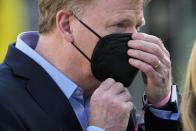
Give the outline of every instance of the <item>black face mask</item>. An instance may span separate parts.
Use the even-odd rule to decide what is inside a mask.
[[[132,34],[130,33],[120,33],[112,34],[102,37],[99,35],[93,30],[83,22],[75,16],[80,22],[82,24],[87,28],[100,39],[97,44],[93,52],[92,57],[91,59],[88,58],[85,53],[78,48],[75,44],[73,44],[83,55],[86,59],[88,59],[91,64],[91,69],[93,74],[99,81],[103,81],[108,78],[112,78],[116,80],[114,81],[120,82],[124,84],[124,86],[128,87],[132,82],[138,71],[139,70],[135,68],[128,63],[129,57],[127,53],[128,49],[128,41],[132,39]]]

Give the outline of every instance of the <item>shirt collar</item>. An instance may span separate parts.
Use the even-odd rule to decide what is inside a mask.
[[[18,49],[28,56],[40,65],[50,76],[56,83],[64,94],[68,99],[74,95],[78,96],[78,91],[81,96],[81,92],[82,94],[83,96],[83,92],[81,88],[79,87],[71,80],[66,76],[59,70],[50,63],[40,55],[34,50],[37,44],[39,37],[39,33],[35,31],[30,31],[32,32],[25,32],[18,35],[16,43],[16,48]]]

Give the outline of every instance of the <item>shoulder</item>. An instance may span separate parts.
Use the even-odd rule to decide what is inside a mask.
[[[11,69],[8,65],[4,64],[1,64],[0,67],[0,103],[4,103],[5,102],[17,100],[16,98],[21,96],[24,91],[26,80],[25,80],[14,75]]]
[[[14,74],[12,71],[12,69],[6,64],[1,64],[0,67],[0,89],[1,91],[4,87],[8,87],[13,88],[19,86],[21,86],[22,82],[23,84],[24,79],[20,78],[15,75]]]

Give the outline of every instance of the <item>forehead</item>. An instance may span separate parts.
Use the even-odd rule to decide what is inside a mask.
[[[126,10],[139,11],[143,10],[143,0],[95,0],[94,5],[94,7],[100,9],[100,11],[108,12],[108,13],[121,11]]]
[[[136,20],[143,19],[143,0],[95,0],[92,5],[92,7],[90,11],[87,12],[90,12],[91,16],[93,15],[93,17],[100,16],[98,17],[102,20],[96,22],[103,22],[113,18],[114,19],[116,18],[117,20],[120,16],[121,18],[123,17],[132,18]]]

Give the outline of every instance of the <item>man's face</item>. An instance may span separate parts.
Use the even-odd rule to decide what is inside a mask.
[[[91,6],[87,7],[87,9],[84,15],[84,16],[85,17],[79,18],[102,37],[113,33],[132,33],[137,32],[138,28],[144,24],[143,9],[143,4],[142,0],[95,0],[95,2],[93,2]],[[90,31],[79,22],[76,20],[74,27],[75,27],[74,34],[74,41],[77,46],[90,58],[91,58],[94,49],[99,39]],[[81,59],[82,67],[86,73],[92,75],[89,61],[87,60],[80,54],[82,61]],[[84,66],[86,69],[83,68]]]

